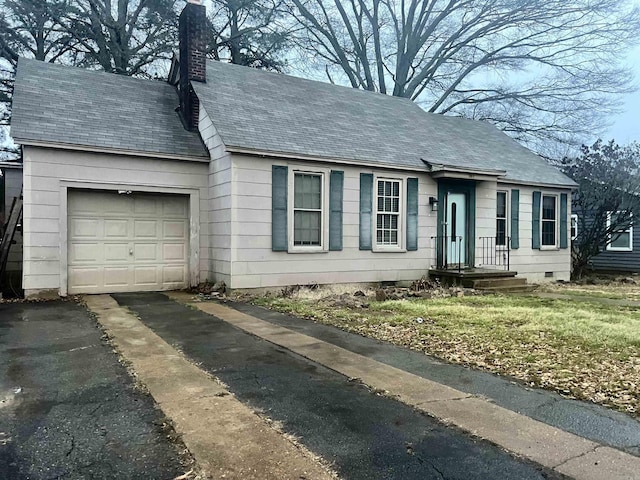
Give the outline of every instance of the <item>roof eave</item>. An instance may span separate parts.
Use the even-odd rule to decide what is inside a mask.
[[[142,151],[129,149],[117,149],[106,147],[88,145],[41,141],[22,138],[20,137],[13,137],[14,142],[22,146],[26,146],[46,148],[54,148],[66,150],[81,151],[88,151],[94,153],[102,153],[122,155],[179,160],[202,162],[208,162],[210,159],[208,155],[196,156],[157,152]]]
[[[285,152],[234,146],[232,145],[226,145],[226,150],[230,153],[264,157],[287,159],[299,161],[305,161],[322,162],[356,166],[411,171],[424,172],[424,168],[418,166],[402,165],[380,162],[363,161],[355,159],[348,159],[324,156],[307,155],[291,152]]]

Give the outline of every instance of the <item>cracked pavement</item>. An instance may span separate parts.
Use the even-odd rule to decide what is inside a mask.
[[[181,464],[177,447],[169,441],[163,428],[164,416],[154,405],[153,400],[137,388],[109,345],[101,339],[102,335],[95,322],[81,306],[71,302],[0,304],[0,476],[3,480],[32,479],[111,479],[116,478],[139,479],[170,479],[182,474],[186,470]]]

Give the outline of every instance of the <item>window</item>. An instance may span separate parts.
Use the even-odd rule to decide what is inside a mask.
[[[557,197],[554,195],[542,195],[542,209],[541,230],[542,246],[557,246]]]
[[[400,216],[401,194],[401,180],[377,179],[376,212],[376,245],[383,247],[391,246],[396,247],[401,247],[401,230],[400,226],[401,222]]]
[[[299,247],[303,249],[318,249],[323,247],[324,227],[325,222],[323,213],[324,195],[324,173],[294,171],[293,180],[293,247]]]
[[[497,194],[496,219],[496,246],[506,246],[507,240],[507,191],[498,191]]]
[[[631,224],[626,229],[623,227],[615,231],[611,236],[607,245],[606,249],[610,251],[632,251],[633,239],[633,228]],[[612,222],[616,224],[618,217],[624,212],[607,212],[607,228],[608,230]]]
[[[570,237],[572,241],[576,239],[578,235],[578,218],[577,214],[572,214],[571,217],[571,226]]]

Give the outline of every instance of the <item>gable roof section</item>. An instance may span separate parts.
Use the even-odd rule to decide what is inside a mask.
[[[193,82],[195,91],[227,147],[272,154],[333,159],[384,165],[426,169],[423,160],[432,164],[492,171],[507,171],[503,179],[535,184],[574,186],[574,182],[537,155],[525,148],[489,123],[428,113],[410,100],[213,61],[207,61],[207,84]]]
[[[175,108],[179,104],[176,90],[165,82],[132,78],[124,76],[50,64],[44,62],[20,58],[18,64],[13,101],[11,134],[18,144],[49,144],[105,151],[121,151],[136,154],[169,156],[187,158],[208,158],[208,154],[197,132],[190,132],[184,129]]]

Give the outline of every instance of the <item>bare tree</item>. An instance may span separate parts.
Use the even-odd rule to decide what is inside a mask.
[[[591,146],[582,146],[580,156],[562,159],[561,169],[578,183],[579,189],[573,194],[572,209],[577,215],[577,236],[572,242],[572,275],[578,279],[588,270],[591,259],[598,254],[610,243],[614,241],[633,224],[634,217],[640,216],[640,144],[635,143],[627,146],[619,146],[613,141],[606,143],[599,140]]]
[[[58,19],[77,42],[76,48],[82,59],[81,64],[85,66],[99,66],[103,71],[132,76],[152,76],[154,67],[163,60],[170,59],[177,35],[177,0],[78,0],[73,2],[63,16]]]
[[[617,108],[614,94],[630,91],[632,73],[622,63],[626,51],[640,36],[640,10],[627,0],[291,0],[293,14],[304,27],[304,34],[298,36],[299,44],[326,73],[331,81],[347,81],[351,86],[417,100],[429,112],[462,115],[477,119],[490,120],[515,137],[538,145],[549,140],[571,142],[582,135],[591,135],[603,126],[603,118]]]
[[[0,0],[0,159],[13,159],[19,153],[9,140],[6,129],[10,119],[14,72],[19,57],[26,57],[49,62],[73,62],[75,40],[56,19],[68,9],[68,0]]]
[[[280,71],[285,66],[284,51],[288,44],[291,27],[283,18],[285,11],[282,0],[212,0],[212,6],[209,18],[210,26],[209,54],[216,59],[228,59],[231,63]]]

